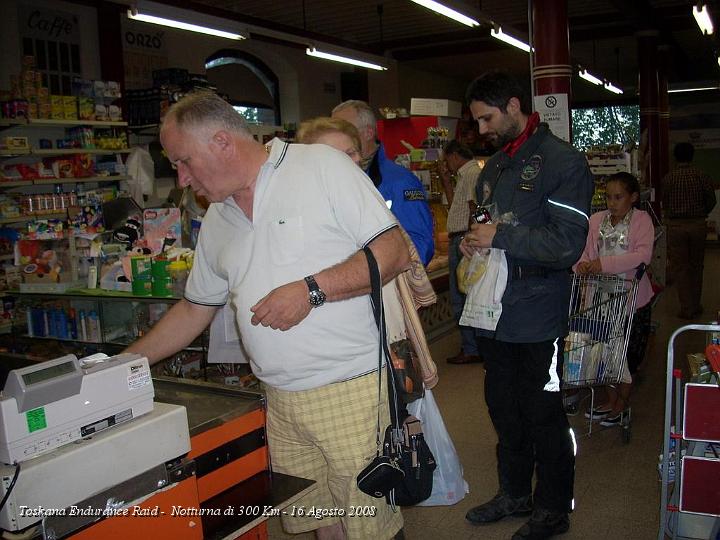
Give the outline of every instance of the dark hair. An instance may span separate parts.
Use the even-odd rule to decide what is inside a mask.
[[[624,172],[619,172],[611,175],[606,182],[606,184],[613,182],[618,182],[622,184],[627,192],[632,195],[632,194],[636,193],[640,194],[640,185],[636,177],[630,173]]]
[[[456,140],[450,140],[446,145],[443,150],[444,155],[456,154],[463,158],[469,160],[473,159],[474,155],[470,148]]]
[[[476,78],[468,87],[465,96],[466,103],[469,105],[474,101],[481,101],[492,107],[497,107],[505,114],[508,102],[513,96],[519,100],[522,113],[528,115],[532,113],[528,91],[525,87],[519,80],[507,73],[502,71],[489,71]]]
[[[686,142],[682,142],[677,144],[674,148],[674,156],[677,162],[688,163],[692,161],[694,156],[694,146],[690,143]]]

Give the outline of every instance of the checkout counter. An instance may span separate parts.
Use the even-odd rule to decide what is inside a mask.
[[[111,357],[99,355],[78,360],[73,354],[10,372],[0,402],[0,460],[6,465],[0,465],[0,528],[12,532],[28,533],[22,538],[73,539],[143,538],[204,539],[240,538],[246,540],[267,538],[266,520],[315,487],[312,481],[271,472],[265,432],[264,394],[215,384],[171,378],[151,379],[147,359],[129,353]]]

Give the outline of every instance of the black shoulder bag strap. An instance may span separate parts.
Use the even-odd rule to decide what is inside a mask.
[[[391,424],[394,430],[402,429],[398,414],[397,394],[395,390],[394,375],[390,365],[391,358],[387,343],[387,337],[382,296],[382,284],[378,265],[373,253],[367,246],[363,250],[367,259],[370,276],[372,308],[379,333],[378,380],[378,407],[376,441],[379,455],[381,446],[381,433],[380,416],[382,401],[382,369],[383,353],[385,357],[388,376],[388,390]]]

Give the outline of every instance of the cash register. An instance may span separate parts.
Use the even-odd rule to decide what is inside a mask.
[[[181,406],[153,402],[154,390],[148,360],[140,355],[128,353],[110,357],[101,354],[79,359],[74,355],[68,355],[10,372],[0,398],[0,459],[5,465],[0,467],[0,527],[7,530],[21,530],[45,519],[49,513],[67,511],[80,502],[156,468],[161,476],[166,474],[165,464],[190,452],[190,441],[186,410]],[[124,499],[125,503],[148,494],[170,481],[160,478],[147,493],[135,493]]]

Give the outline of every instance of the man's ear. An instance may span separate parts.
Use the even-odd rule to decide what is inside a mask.
[[[232,152],[234,148],[232,141],[232,137],[228,131],[224,130],[219,130],[212,136],[211,140],[212,144],[219,152],[224,153]]]
[[[521,113],[521,107],[519,99],[516,97],[511,97],[508,101],[506,108],[508,114],[516,115]]]

